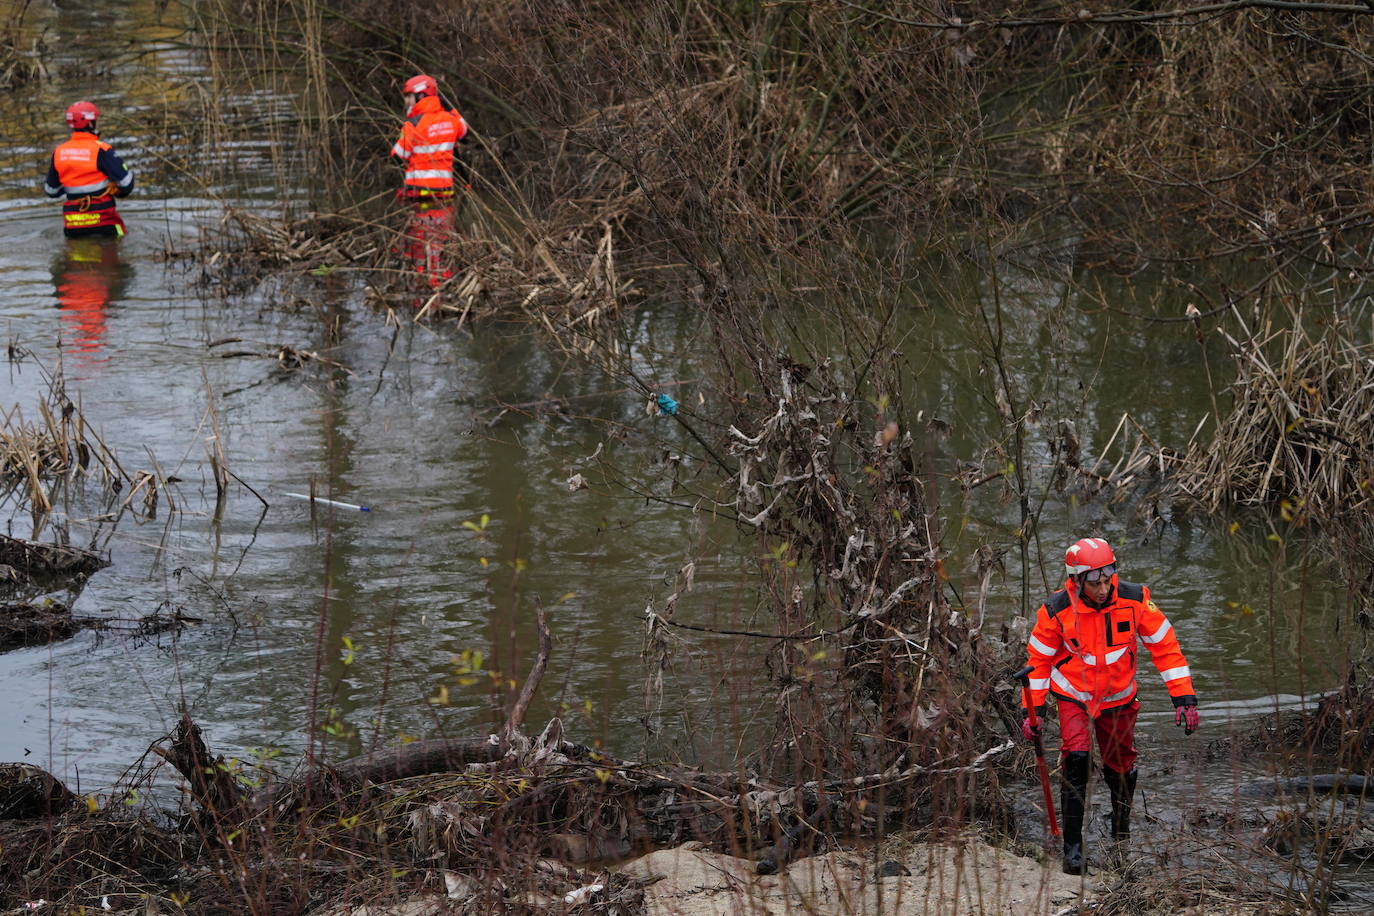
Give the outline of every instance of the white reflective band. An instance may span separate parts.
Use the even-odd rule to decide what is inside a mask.
[[[67,194],[88,194],[105,188],[107,184],[106,180],[101,182],[79,186],[71,186],[66,188]]]
[[[130,169],[126,174],[125,178],[116,183],[121,187],[126,187],[132,184],[134,179],[132,171]]]
[[[430,170],[410,170],[405,173],[405,180],[422,179],[451,179],[453,174],[451,170],[447,170],[429,169]]]
[[[1160,628],[1150,635],[1142,635],[1142,640],[1147,644],[1155,644],[1164,638],[1171,629],[1171,625],[1166,618]]]
[[[399,142],[392,147],[392,153],[397,156],[404,159],[409,158],[410,152],[403,148]]]
[[[1118,661],[1129,647],[1122,647],[1108,653],[1105,657],[1105,664],[1110,665]],[[1094,655],[1085,653],[1082,660],[1089,666],[1097,666],[1099,663]]]
[[[413,148],[413,152],[417,154],[430,154],[438,152],[453,150],[455,145],[451,140],[450,142],[424,145],[418,145]]]
[[[1133,682],[1129,687],[1117,693],[1104,697],[1102,702],[1108,703],[1127,698],[1135,691],[1136,686]]]
[[[44,191],[49,196],[54,197],[59,195],[63,192],[63,188],[61,186],[53,187],[49,185],[45,182],[43,186]]]
[[[1058,650],[1048,646],[1032,634],[1028,643],[1029,647],[1040,654],[1048,656],[1054,656]]]
[[[1190,668],[1187,665],[1165,670],[1161,672],[1161,677],[1165,683],[1182,678],[1190,678]]]
[[[1050,682],[1049,678],[1043,679],[1029,679],[1028,682],[1031,690],[1044,690],[1048,689]]]
[[[1086,703],[1092,699],[1092,694],[1077,690],[1058,669],[1051,669],[1050,680],[1064,693],[1069,696]]]
[[[1066,695],[1085,703],[1092,701],[1093,697],[1091,693],[1084,692],[1076,689],[1058,669],[1051,669],[1051,679],[1054,683]],[[1136,691],[1136,686],[1133,682],[1124,689],[1113,694],[1101,698],[1101,703],[1110,703],[1130,697]]]

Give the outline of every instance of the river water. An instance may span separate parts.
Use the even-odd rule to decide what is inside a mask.
[[[217,752],[291,766],[305,749],[312,709],[325,753],[340,758],[396,736],[482,735],[496,722],[491,680],[454,673],[460,658],[519,681],[533,658],[535,601],[549,609],[556,651],[530,723],[562,713],[574,737],[633,753],[728,761],[740,735],[770,716],[755,646],[687,635],[656,716],[646,716],[641,649],[645,605],[665,599],[682,564],[696,561],[695,588],[678,617],[708,624],[755,622],[749,541],[603,484],[572,493],[567,482],[600,446],[647,477],[666,473],[660,444],[679,435],[634,392],[561,356],[520,327],[391,326],[348,278],[267,281],[238,292],[203,282],[196,266],[164,253],[192,248],[228,204],[272,212],[271,143],[244,132],[212,151],[191,146],[166,123],[166,98],[213,92],[220,110],[282,111],[290,100],[235,93],[212,78],[157,3],[83,1],[29,10],[27,28],[46,37],[53,80],[0,94],[0,330],[29,355],[3,367],[0,409],[18,405],[29,420],[59,363],[68,393],[125,465],[173,474],[179,511],[101,524],[104,503],[93,490],[68,499],[48,528],[109,553],[113,565],[92,578],[74,605],[78,614],[124,620],[171,608],[200,619],[176,637],[89,632],[62,643],[0,655],[0,759],[39,763],[84,791],[104,792],[172,726],[184,702]],[[1264,526],[1182,523],[1143,538],[1126,513],[1049,494],[1042,522],[1044,576],[1032,575],[1034,602],[1057,573],[1064,543],[1097,524],[1118,542],[1125,577],[1151,583],[1190,656],[1207,730],[1189,743],[1173,728],[1162,686],[1146,675],[1140,743],[1151,797],[1231,797],[1235,785],[1265,770],[1264,759],[1192,765],[1200,737],[1216,737],[1337,683],[1352,639],[1336,630],[1347,600],[1300,547],[1280,548]],[[1077,424],[1089,456],[1103,450],[1126,409],[1158,440],[1181,448],[1210,408],[1198,345],[1181,326],[1089,311],[1064,278],[1031,280],[1004,278],[1017,371],[1030,380],[1052,346],[1091,384]],[[914,367],[911,403],[954,424],[954,435],[929,447],[940,468],[970,457],[998,424],[979,377],[987,363],[958,302],[991,295],[986,280],[952,267],[914,294],[904,316]],[[138,192],[120,205],[131,232],[116,246],[64,242],[57,208],[39,191],[50,147],[63,138],[62,109],[81,96],[104,108],[103,131],[138,175]],[[692,305],[659,300],[630,313],[628,333],[657,384],[690,399],[702,326]],[[991,484],[965,500],[948,485],[941,509],[961,591],[976,587],[962,563],[981,542],[1011,550],[1016,511]],[[1159,275],[1116,288],[1122,306],[1178,314],[1185,300]],[[281,344],[318,353],[346,369],[283,371],[267,358],[222,358],[225,351],[271,352]],[[989,622],[1010,619],[1020,599],[1019,568],[1012,549],[993,585]],[[265,499],[236,484],[217,515],[207,443],[218,432],[230,471]],[[191,178],[200,164],[231,161],[233,178],[208,186]],[[372,511],[315,507],[289,494],[319,493]],[[31,535],[29,514],[10,503],[5,514],[13,535]],[[1213,347],[1210,369],[1225,377],[1225,354]]]

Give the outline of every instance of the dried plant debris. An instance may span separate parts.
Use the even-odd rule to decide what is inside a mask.
[[[93,551],[71,546],[36,542],[0,534],[0,581],[45,583],[55,580],[75,580],[84,579],[109,565],[109,560]]]
[[[224,213],[216,240],[227,236],[235,240],[234,254],[237,268],[244,269],[253,264],[263,267],[296,267],[321,268],[355,262],[373,252],[375,226],[367,221],[338,214],[315,214],[293,219],[276,220],[236,208],[228,208]],[[208,251],[216,243],[208,237],[205,243]]]
[[[22,763],[0,763],[0,820],[13,819],[28,819],[58,815],[71,808],[77,803],[77,798],[66,786],[39,767]]]
[[[1354,328],[1336,316],[1311,331],[1305,311],[1298,305],[1286,327],[1243,330],[1239,337],[1220,331],[1231,346],[1238,374],[1230,389],[1232,404],[1209,442],[1195,442],[1181,460],[1172,482],[1177,492],[1210,512],[1225,506],[1246,505],[1275,508],[1285,519],[1299,524],[1366,512],[1370,505],[1374,465],[1369,419],[1374,413],[1374,346],[1361,341]]]
[[[82,627],[73,617],[69,606],[52,600],[46,600],[38,603],[0,604],[0,652],[32,646],[44,645],[70,638]]]
[[[483,205],[475,200],[465,204],[480,216],[467,226],[426,227],[423,235],[410,221],[399,229],[338,213],[292,220],[274,220],[233,209],[226,218],[228,231],[205,237],[199,256],[205,269],[239,282],[285,269],[324,278],[345,267],[364,274],[366,300],[410,318],[450,317],[462,322],[500,316],[532,321],[551,330],[559,340],[571,334],[584,336],[639,291],[631,270],[618,262],[613,200],[589,211],[561,203],[539,220],[511,226],[500,225]]]
[[[281,374],[287,375],[304,368],[314,366],[329,370],[336,370],[348,375],[354,375],[347,366],[316,351],[304,349],[285,344],[272,345],[246,341],[242,338],[232,337],[218,339],[207,344],[207,349],[213,350],[233,344],[248,344],[251,348],[247,349],[217,350],[216,355],[222,359],[261,359],[273,361]]]
[[[135,618],[119,619],[73,615],[70,605],[48,598],[33,602],[0,603],[0,652],[50,644],[70,638],[83,630],[92,630],[123,635],[133,640],[150,640],[165,634],[175,634],[188,624],[201,622],[199,618],[186,615],[177,610],[169,612],[163,609]]]
[[[0,409],[0,495],[14,498],[20,506],[27,504],[34,516],[36,533],[53,510],[53,487],[79,480],[93,481],[111,497],[123,494],[122,506],[146,517],[153,517],[162,501],[175,512],[176,506],[166,484],[173,482],[160,473],[128,470],[86,419],[80,405],[67,396],[61,372],[49,375],[46,396],[36,405],[40,420],[28,421],[19,405]]]

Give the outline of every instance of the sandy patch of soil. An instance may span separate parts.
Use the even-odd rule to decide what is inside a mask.
[[[663,876],[645,888],[647,912],[653,916],[766,916],[796,914],[914,916],[918,914],[986,914],[1040,916],[1073,909],[1077,903],[1089,901],[1100,888],[1092,878],[1085,881],[1060,873],[1057,860],[1043,863],[971,839],[951,844],[888,844],[862,851],[840,850],[795,861],[778,875],[759,876],[754,861],[717,854],[694,844],[656,852],[621,866],[618,870],[640,879]]]

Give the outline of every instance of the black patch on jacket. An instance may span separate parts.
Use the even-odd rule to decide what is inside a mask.
[[[1044,605],[1049,615],[1053,617],[1070,606],[1071,600],[1066,589],[1054,593],[1045,601]]]
[[[1117,593],[1121,598],[1136,601],[1144,601],[1144,586],[1137,584],[1118,580]]]

